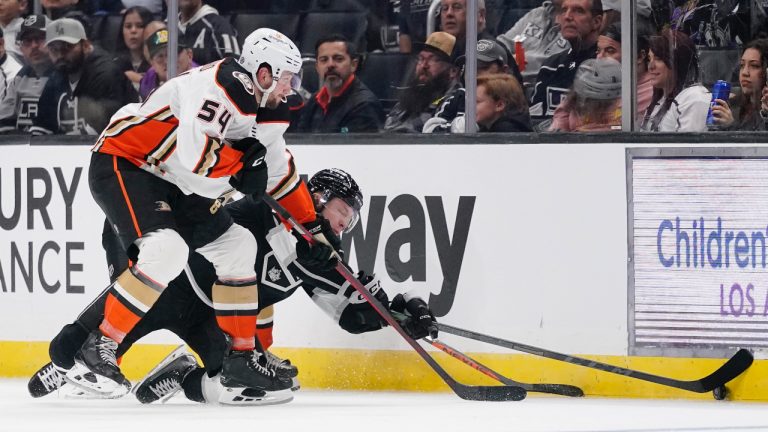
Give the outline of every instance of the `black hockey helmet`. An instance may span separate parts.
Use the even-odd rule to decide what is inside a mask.
[[[358,185],[350,174],[340,169],[332,168],[330,169],[323,169],[312,176],[308,183],[308,190],[313,194],[318,193],[318,203],[321,207],[334,198],[339,198],[352,208],[354,215],[344,232],[348,232],[355,226],[359,219],[359,213],[363,203],[363,195]]]

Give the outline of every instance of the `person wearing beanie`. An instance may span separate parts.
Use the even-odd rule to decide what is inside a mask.
[[[572,87],[564,102],[556,110],[549,131],[553,132],[602,131],[613,131],[621,129],[621,64],[612,58],[587,59],[579,67]]]

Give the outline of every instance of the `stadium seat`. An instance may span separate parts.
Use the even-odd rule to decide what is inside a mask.
[[[92,24],[92,28],[90,38],[94,43],[109,53],[115,53],[117,41],[117,39],[121,34],[121,29],[122,15],[101,15],[99,16],[94,16],[91,22]]]
[[[366,41],[365,37],[367,29],[366,12],[309,12],[303,15],[300,27],[300,33],[298,39],[299,48],[302,54],[311,56],[315,55],[315,45],[318,40],[333,33],[338,33],[343,35],[353,42],[357,47],[358,52],[364,52],[366,48]]]
[[[242,45],[244,40],[250,33],[259,28],[264,27],[268,27],[279,31],[287,36],[296,43],[298,34],[300,15],[296,14],[271,14],[248,13],[242,12],[234,15],[231,20],[232,25],[236,29],[238,42]]]
[[[367,57],[361,67],[359,67],[357,75],[362,82],[380,99],[385,110],[390,109],[397,102],[397,88],[402,85],[403,79],[411,66],[412,56],[408,54],[400,53],[370,53]]]
[[[272,0],[270,10],[273,13],[299,13],[308,10],[311,0]]]
[[[366,12],[371,10],[371,0],[311,0],[309,7],[309,11],[364,11]]]
[[[319,87],[319,78],[316,69],[316,62],[315,58],[308,58],[303,58],[302,69],[301,68],[302,80],[302,87],[310,93],[314,93],[318,91]]]

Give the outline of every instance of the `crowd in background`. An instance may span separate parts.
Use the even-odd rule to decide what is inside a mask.
[[[547,132],[618,131],[622,124],[622,62],[635,64],[637,130],[656,132],[700,132],[710,130],[765,130],[768,119],[768,6],[759,0],[637,0],[637,58],[622,59],[621,40],[629,35],[621,29],[621,0],[478,0],[476,120],[479,132]],[[468,11],[466,0],[441,0],[434,16],[429,15],[431,0],[179,0],[178,73],[229,56],[238,57],[241,40],[254,28],[272,25],[296,42],[305,58],[302,90],[288,99],[294,117],[289,131],[308,133],[400,132],[419,133],[465,132],[465,43]],[[168,30],[164,21],[168,8],[164,0],[41,0],[44,14],[31,14],[31,0],[0,0],[0,132],[42,134],[99,134],[115,111],[124,104],[144,100],[167,79]],[[713,100],[711,89],[719,80],[729,83],[726,96]]]

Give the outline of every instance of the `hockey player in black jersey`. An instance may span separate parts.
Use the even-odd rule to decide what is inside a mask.
[[[344,329],[352,334],[378,330],[387,324],[368,303],[354,295],[355,291],[333,268],[337,254],[341,254],[338,235],[351,229],[357,221],[362,203],[362,194],[352,177],[339,169],[326,169],[317,173],[308,183],[318,214],[318,222],[310,226],[316,236],[324,236],[335,249],[323,244],[311,247],[300,237],[292,235],[266,205],[249,199],[244,199],[224,207],[236,222],[249,230],[257,240],[259,252],[254,266],[262,280],[259,292],[259,318],[265,318],[271,331],[271,306],[290,296],[300,287],[330,316]],[[204,367],[200,367],[192,356],[182,350],[176,350],[153,370],[135,389],[136,396],[143,404],[165,399],[182,389],[190,400],[201,402],[218,402],[226,404],[258,404],[287,402],[293,398],[290,391],[269,392],[262,389],[222,387],[218,381],[227,342],[216,323],[210,299],[210,283],[216,276],[212,264],[197,254],[192,254],[184,273],[170,283],[166,293],[159,298],[157,304],[120,344],[117,352],[120,356],[138,339],[155,330],[168,329],[180,336],[202,359]],[[56,390],[68,380],[76,383],[82,376],[79,371],[65,371],[74,364],[73,356],[90,330],[101,321],[103,295],[81,314],[75,322],[64,327],[51,343],[50,352],[52,362],[40,369],[30,380],[29,390],[33,397],[43,396]],[[414,338],[421,338],[435,330],[434,319],[426,303],[421,298],[398,294],[391,303],[375,277],[360,275],[360,281],[383,303],[414,318],[405,318],[401,324]],[[262,347],[261,365],[277,377],[285,379],[295,378],[298,372],[294,366],[266,350],[271,342],[271,332],[263,332],[258,334]]]

